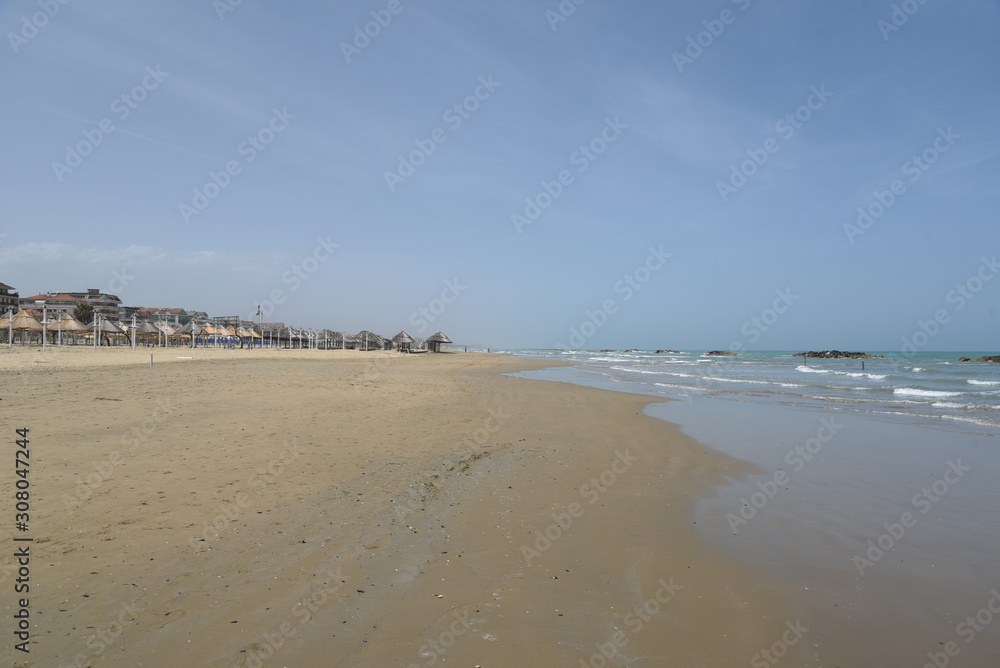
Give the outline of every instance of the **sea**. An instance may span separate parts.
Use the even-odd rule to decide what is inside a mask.
[[[574,363],[513,375],[650,395],[646,414],[674,424],[701,444],[751,464],[751,473],[728,476],[695,504],[690,519],[708,542],[752,568],[792,585],[791,610],[808,627],[812,659],[802,665],[939,666],[945,643],[960,643],[962,665],[995,665],[1000,652],[1000,613],[994,622],[988,606],[1000,606],[1000,559],[1000,364],[958,361],[996,353],[973,352],[872,352],[869,359],[802,358],[790,351],[743,352],[735,356],[707,356],[703,350],[658,354],[654,351],[512,350],[503,352],[523,357]],[[970,638],[961,621],[978,613],[992,625]],[[855,640],[847,647],[841,641],[844,631]],[[670,531],[666,525],[647,529]]]
[[[795,357],[793,352],[745,352],[735,356],[708,356],[700,351],[657,354],[653,351],[611,352],[565,350],[513,350],[504,352],[525,357],[575,362],[576,370],[593,377],[594,384],[609,385],[621,390],[659,395],[692,402],[700,398],[718,398],[751,403],[776,404],[799,408],[860,414],[883,419],[996,437],[1000,435],[1000,363],[959,362],[960,356],[975,359],[991,353],[918,352],[907,356],[896,352],[874,352],[875,359],[835,359]]]

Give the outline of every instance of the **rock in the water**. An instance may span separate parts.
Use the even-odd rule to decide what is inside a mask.
[[[962,356],[964,357],[960,357],[959,362],[968,362],[972,361],[970,358],[966,357]]]
[[[729,351],[711,351],[704,354],[710,356],[736,356],[736,353]]]
[[[658,350],[654,352],[656,353],[654,354],[676,354],[680,352],[676,350]]]
[[[813,351],[797,353],[792,356],[831,359],[864,359],[875,358],[875,356],[864,352],[848,352],[836,350],[826,350],[822,351]]]
[[[977,362],[983,362],[1000,363],[1000,355],[995,355],[993,356],[983,356],[973,361]]]

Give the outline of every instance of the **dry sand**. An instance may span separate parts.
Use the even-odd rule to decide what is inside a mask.
[[[17,426],[30,428],[31,521],[26,535],[13,530],[14,456],[0,478],[8,546],[15,535],[30,536],[30,655],[14,650],[13,547],[0,560],[6,661],[18,666],[578,666],[747,665],[762,649],[787,642],[783,665],[804,665],[814,648],[787,629],[797,621],[784,604],[783,585],[710,549],[691,522],[694,502],[724,478],[745,472],[744,464],[699,445],[665,422],[640,414],[650,398],[499,375],[543,363],[479,354],[406,355],[344,351],[155,350],[152,368],[148,350],[22,349],[0,349],[2,428],[12,454]]]

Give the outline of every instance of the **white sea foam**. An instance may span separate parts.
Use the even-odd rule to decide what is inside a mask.
[[[945,398],[959,396],[963,394],[962,392],[933,391],[914,388],[908,388],[907,387],[894,389],[894,395],[913,396],[935,398]]]
[[[831,373],[838,375],[857,378],[866,377],[873,380],[883,380],[888,376],[881,374],[875,374],[863,372],[858,372],[836,371],[828,369],[823,369],[813,368],[803,365],[796,367],[796,371],[804,373],[827,374]]]
[[[841,372],[833,372],[837,375],[845,375],[845,376],[858,378],[859,377],[866,377],[873,380],[882,380],[886,378],[886,375],[875,374],[859,372]]]
[[[652,384],[656,386],[687,391],[707,391],[707,388],[702,388],[694,386],[688,385],[671,384],[667,383],[661,383],[657,382]]]
[[[1000,385],[1000,381],[983,381],[970,379],[966,381],[971,385],[989,386],[993,386]]]
[[[610,369],[615,370],[624,371],[634,373],[646,374],[651,375],[661,375],[664,373],[661,371],[652,371],[630,367],[614,366]]]
[[[939,416],[943,418],[956,421],[965,422],[987,427],[998,427],[996,423],[985,420],[964,416],[954,415],[946,415]]]

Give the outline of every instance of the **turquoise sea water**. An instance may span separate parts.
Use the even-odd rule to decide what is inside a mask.
[[[520,356],[576,362],[578,370],[640,391],[693,401],[700,397],[714,397],[761,403],[775,403],[825,411],[840,411],[982,435],[1000,436],[1000,364],[957,361],[963,356],[974,359],[990,353],[979,352],[957,353],[922,352],[910,355],[872,352],[885,355],[885,359],[839,360],[794,357],[792,352],[742,353],[735,357],[709,357],[700,351],[658,355],[651,351],[625,352],[515,350],[506,352]]]

